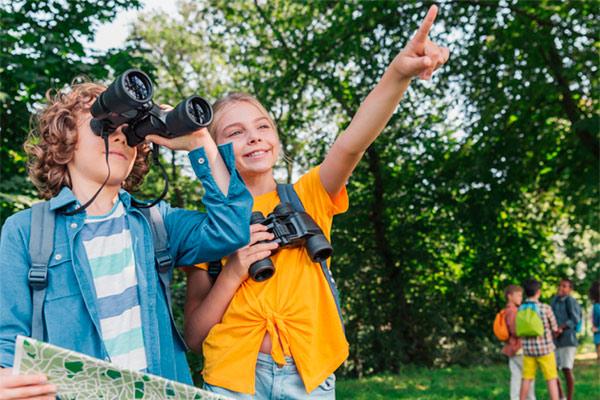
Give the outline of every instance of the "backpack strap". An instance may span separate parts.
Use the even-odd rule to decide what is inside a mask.
[[[306,212],[301,201],[296,192],[292,184],[277,184],[277,192],[282,203],[287,203],[291,204],[295,211],[302,212]],[[334,279],[325,259],[320,264],[322,271],[329,286],[334,299],[342,327],[345,329],[341,309],[338,290]]]
[[[43,309],[48,283],[48,264],[53,250],[54,238],[55,214],[50,208],[50,202],[45,201],[34,204],[31,208],[31,229],[29,243],[29,252],[31,261],[31,265],[28,274],[28,282],[32,290],[32,324],[31,337],[40,341],[44,341],[44,332]]]
[[[187,352],[188,348],[183,337],[175,325],[175,321],[172,309],[172,300],[170,288],[171,274],[174,262],[170,252],[168,236],[163,218],[157,205],[147,208],[139,208],[147,220],[150,226],[152,234],[153,242],[155,263],[162,288],[166,298],[167,305],[174,330],[181,341],[184,345]]]
[[[219,258],[219,260],[213,261],[208,262],[208,267],[207,271],[212,282],[214,285],[214,283],[218,277],[222,270],[222,262]]]

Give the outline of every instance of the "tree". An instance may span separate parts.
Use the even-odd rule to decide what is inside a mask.
[[[35,192],[26,177],[25,165],[26,161],[22,146],[30,128],[30,117],[42,100],[47,89],[57,89],[70,82],[77,76],[82,75],[98,80],[107,78],[111,71],[121,72],[132,65],[140,65],[143,61],[130,56],[130,49],[115,49],[102,54],[85,48],[84,42],[93,40],[96,24],[112,20],[120,10],[128,7],[139,8],[140,0],[128,1],[121,0],[111,1],[71,0],[50,1],[17,0],[0,4],[0,19],[3,32],[1,41],[0,62],[1,83],[0,90],[0,130],[1,134],[0,149],[1,170],[0,193],[0,222],[14,212],[30,204],[35,197]]]

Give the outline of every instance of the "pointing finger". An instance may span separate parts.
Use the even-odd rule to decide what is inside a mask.
[[[425,43],[427,39],[430,30],[435,20],[438,10],[437,6],[433,5],[430,8],[421,25],[415,34],[413,40],[419,43]]]

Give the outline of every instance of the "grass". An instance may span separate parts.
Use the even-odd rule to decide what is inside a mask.
[[[383,399],[447,400],[454,399],[468,400],[493,399],[504,400],[509,398],[509,372],[507,364],[488,366],[477,366],[468,368],[456,367],[437,369],[430,369],[415,367],[407,367],[398,374],[384,374],[356,380],[339,380],[336,384],[336,398],[341,399],[362,399],[366,400]],[[577,361],[574,370],[576,380],[575,393],[575,399],[600,399],[600,366],[596,364],[595,360]],[[545,383],[539,369],[536,384],[536,396],[539,400],[548,398]]]

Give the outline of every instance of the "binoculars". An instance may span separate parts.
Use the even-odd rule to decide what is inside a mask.
[[[284,248],[304,246],[306,249],[310,258],[314,262],[321,262],[330,257],[333,251],[332,247],[320,228],[315,222],[310,215],[305,212],[295,211],[289,203],[279,204],[266,218],[261,212],[253,212],[251,216],[251,224],[259,223],[263,225],[267,226],[269,232],[273,233],[275,237],[272,241],[279,244],[278,250]],[[256,281],[263,281],[268,279],[275,273],[275,269],[271,259],[268,257],[252,264],[249,268],[249,276]]]
[[[123,130],[128,145],[132,147],[144,141],[147,134],[156,134],[169,138],[185,135],[210,124],[213,117],[213,111],[211,106],[206,100],[199,96],[193,95],[182,101],[172,111],[165,111],[161,109],[152,101],[153,87],[151,80],[144,72],[136,69],[131,69],[118,76],[98,97],[92,105],[91,112],[93,118],[90,123],[92,131],[98,135],[113,133],[121,124],[128,124]]]

